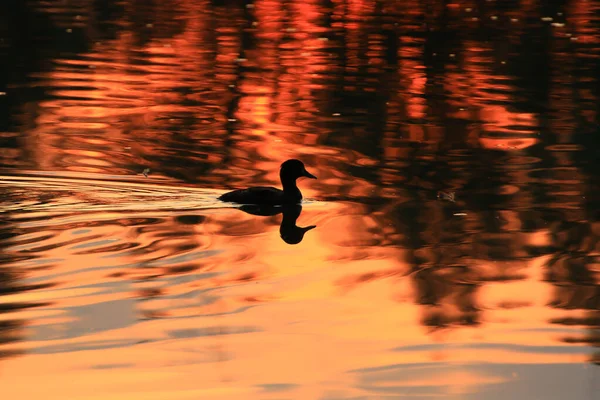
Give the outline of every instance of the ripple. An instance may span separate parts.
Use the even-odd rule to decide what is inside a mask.
[[[558,144],[545,146],[545,149],[549,151],[564,152],[575,152],[583,150],[584,148],[583,146],[579,144],[575,144],[571,143],[572,144]]]
[[[143,184],[134,181],[140,178],[119,176],[120,179],[129,178],[129,181],[116,181],[52,177],[6,176],[0,176],[0,184],[6,187],[27,190],[27,196],[40,198],[47,197],[50,192],[54,198],[51,202],[38,201],[27,205],[21,203],[12,207],[8,206],[7,210],[26,212],[31,217],[33,212],[51,211],[56,214],[68,212],[119,211],[149,211],[204,209],[216,208],[225,206],[216,199],[223,192],[213,190],[152,184]]]

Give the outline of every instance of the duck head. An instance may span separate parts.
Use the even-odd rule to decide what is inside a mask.
[[[281,164],[280,172],[280,176],[282,181],[296,180],[298,178],[302,177],[306,177],[314,179],[318,178],[307,171],[304,165],[300,160],[294,159],[289,159]]]

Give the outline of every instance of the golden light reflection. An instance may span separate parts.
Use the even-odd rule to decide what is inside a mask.
[[[35,3],[37,12],[48,15],[63,44],[21,82],[8,83],[7,95],[28,90],[24,97],[11,99],[15,123],[0,135],[8,144],[1,149],[0,280],[0,365],[5,396],[32,398],[196,399],[201,398],[348,398],[415,395],[460,398],[491,393],[515,399],[538,392],[540,398],[585,398],[590,370],[599,359],[597,239],[596,163],[591,145],[597,118],[597,3],[576,1],[549,18],[535,0],[504,8],[467,3],[379,2],[370,0],[217,2],[180,0],[176,2],[119,2],[113,6]],[[279,185],[279,164],[291,157],[301,158],[318,179],[297,182],[307,200],[291,227],[316,225],[292,245],[285,238],[284,213],[259,217],[216,201],[223,189],[256,185]]]

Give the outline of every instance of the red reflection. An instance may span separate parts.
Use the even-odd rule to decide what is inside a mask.
[[[511,398],[520,398],[514,375],[501,375],[495,365],[566,364],[598,360],[588,349],[596,346],[598,274],[594,266],[595,236],[594,165],[574,139],[597,118],[597,69],[588,62],[597,58],[595,2],[575,2],[562,11],[565,27],[549,25],[549,37],[538,38],[547,19],[536,1],[523,1],[507,12],[492,4],[354,1],[260,1],[240,3],[179,0],[175,2],[122,2],[123,12],[108,23],[112,33],[103,32],[101,17],[93,9],[38,4],[61,29],[84,29],[89,49],[58,55],[24,87],[44,89],[40,99],[21,104],[20,136],[5,131],[1,136],[19,144],[0,153],[1,164],[40,172],[57,179],[12,181],[1,216],[3,263],[0,275],[7,312],[0,315],[0,343],[28,355],[6,360],[6,393],[35,398],[43,386],[46,397],[78,397],[83,393],[112,398],[247,398],[276,395],[302,398],[379,396],[385,389],[398,396],[417,386],[431,388],[425,395],[480,393],[497,388]],[[317,225],[294,248],[281,239],[282,216],[258,217],[214,203],[214,190],[265,184],[279,186],[279,163],[291,157],[301,158],[320,179],[298,183],[308,201],[297,225]],[[119,180],[148,170],[151,178],[170,176],[172,186],[125,183],[96,187],[104,180]],[[409,379],[390,371],[409,371],[417,364],[432,371]],[[53,283],[50,288],[20,286],[19,278]],[[529,387],[543,387],[548,377],[542,373]],[[455,193],[451,200],[435,196],[440,190]],[[88,178],[64,182],[55,177]],[[548,45],[538,50],[536,39]],[[73,370],[80,376],[72,386]]]

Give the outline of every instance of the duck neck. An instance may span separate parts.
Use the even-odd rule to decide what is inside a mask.
[[[283,189],[284,195],[289,198],[295,200],[301,200],[302,198],[301,193],[296,185],[296,179],[283,177],[280,173],[280,177]]]

